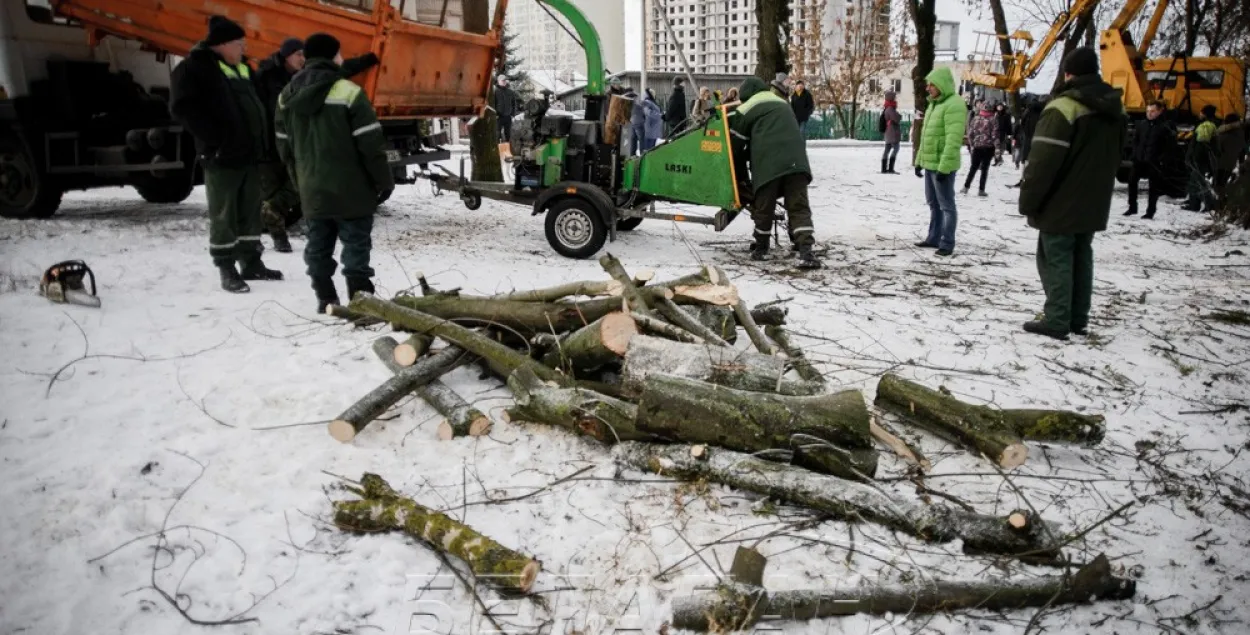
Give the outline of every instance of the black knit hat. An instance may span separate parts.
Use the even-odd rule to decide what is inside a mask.
[[[304,46],[304,51],[306,58],[310,58],[332,59],[339,53],[340,47],[340,43],[334,36],[324,33],[319,32],[309,36],[305,41]]]
[[[284,59],[304,49],[304,42],[298,38],[291,37],[285,39],[280,46],[279,51],[280,57]]]
[[[1099,70],[1097,53],[1091,47],[1082,47],[1075,50],[1064,59],[1063,64],[1063,71],[1068,74],[1074,76],[1097,74]]]
[[[209,46],[215,46],[246,38],[246,33],[240,25],[226,17],[218,15],[214,15],[210,17],[208,25],[208,34],[204,42]]]

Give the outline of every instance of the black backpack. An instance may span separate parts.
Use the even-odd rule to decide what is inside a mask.
[[[888,123],[884,111],[882,111],[879,117],[878,128],[879,133],[884,133],[887,131]]]

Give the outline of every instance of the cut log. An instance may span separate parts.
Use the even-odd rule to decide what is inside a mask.
[[[745,302],[740,299],[734,306],[735,316],[757,350],[766,355],[775,355],[779,352],[776,347],[763,332],[755,322]]]
[[[782,326],[786,324],[787,320],[787,309],[783,306],[779,304],[762,304],[754,307],[749,311],[752,317],[759,326]]]
[[[682,597],[674,599],[672,624],[674,628],[719,633],[745,631],[766,614],[769,601],[768,593],[763,586],[763,575],[768,560],[755,549],[738,546],[727,579],[718,584],[714,592],[691,597]]]
[[[632,338],[626,352],[621,380],[627,391],[638,394],[651,374],[673,375],[739,389],[793,395],[813,395],[824,391],[824,386],[810,382],[785,378],[785,359],[741,351],[728,347],[684,343],[643,335]]]
[[[333,502],[335,511],[334,522],[341,530],[357,532],[401,531],[440,553],[453,556],[465,563],[474,576],[500,590],[515,593],[529,593],[541,568],[541,563],[533,558],[503,546],[492,539],[442,513],[423,506],[397,493],[377,474],[364,473],[359,486],[346,488],[360,496],[361,500]]]
[[[938,503],[928,505],[893,498],[874,486],[816,473],[794,466],[775,463],[746,454],[709,446],[707,460],[696,460],[689,455],[689,446],[627,443],[612,449],[618,464],[682,480],[705,480],[774,498],[784,503],[820,511],[849,522],[874,522],[930,542],[949,542],[961,538],[964,551],[970,553],[1056,555],[1059,547],[1051,536],[1061,535],[1059,529],[1044,521],[1035,522],[1026,533],[1012,529],[1005,518],[972,513]]]
[[[459,365],[469,361],[469,356],[461,349],[450,347],[437,354],[427,357],[420,362],[397,373],[381,385],[360,399],[329,424],[328,431],[333,438],[344,443],[349,442],[372,421],[417,388],[427,384]],[[362,292],[358,297],[368,295]],[[383,357],[384,362],[389,358]]]
[[[438,428],[438,437],[443,440],[466,436],[483,436],[490,432],[492,425],[491,420],[483,413],[469,404],[461,396],[439,379],[435,379],[427,384],[416,388],[415,393],[444,417]],[[381,337],[373,343],[373,351],[385,365],[395,373],[403,372],[405,368],[398,358],[399,345],[391,337]],[[468,361],[471,356],[466,354],[464,362]],[[463,353],[463,349],[455,347],[457,351]]]
[[[669,294],[656,298],[655,303],[658,312],[674,325],[681,328],[706,342],[720,346],[730,346],[727,342],[714,330],[701,322],[695,317],[673,302]]]
[[[737,290],[733,285],[678,285],[671,287],[673,299],[680,304],[702,304],[720,306],[735,306],[742,302]],[[647,287],[644,289],[654,289],[654,287]],[[645,297],[654,297],[649,294]]]
[[[978,456],[983,454],[1004,469],[1014,468],[1024,463],[1027,457],[1027,447],[1023,444],[1019,435],[979,410],[985,408],[966,404],[946,395],[888,373],[879,380],[875,404],[879,407],[895,412],[906,420],[963,446]]]
[[[522,368],[508,377],[507,382],[517,404],[505,411],[509,422],[527,422],[561,426],[581,436],[588,436],[606,444],[612,444],[622,441],[654,439],[651,435],[638,432],[635,426],[636,405],[583,388],[563,388],[546,384],[529,370]]]
[[[685,308],[703,324],[729,344],[734,344],[737,340],[737,322],[732,307],[709,305],[685,305]]]
[[[617,296],[621,295],[621,284],[613,279],[608,281],[582,281],[569,283],[541,289],[514,292],[492,296],[490,299],[497,300],[536,302],[552,302],[568,297],[576,297]]]
[[[459,296],[460,292],[459,288],[446,291],[440,291],[433,288],[428,282],[422,272],[417,272],[418,285],[423,296]]]
[[[792,396],[737,390],[709,383],[654,373],[646,378],[639,402],[635,424],[639,430],[670,441],[710,444],[747,452],[790,446],[794,435],[807,435],[851,449],[871,450],[873,446],[869,431],[869,414],[861,393],[856,390],[810,397]]]
[[[655,275],[654,270],[648,269],[642,269],[636,271],[633,276],[633,281],[636,287],[641,288],[654,279]]]
[[[635,312],[631,317],[643,330],[656,335],[660,335],[675,341],[693,344],[702,344],[706,341],[690,332],[646,314]]]
[[[329,304],[324,311],[327,315],[348,321],[358,328],[384,323],[384,321],[374,317],[358,313],[340,305]]]
[[[785,352],[797,373],[805,380],[823,384],[825,380],[824,376],[811,364],[797,344],[793,343],[786,331],[781,326],[767,326],[764,332],[770,338]]]
[[[875,449],[847,448],[831,443],[821,438],[798,434],[792,438],[794,450],[790,462],[794,465],[817,472],[857,481],[865,481],[874,479],[878,464],[878,453]]]
[[[748,630],[764,615],[783,620],[804,620],[860,614],[883,615],[908,615],[920,613],[946,613],[962,609],[1000,611],[1068,604],[1084,604],[1097,600],[1125,600],[1135,596],[1135,581],[1115,574],[1106,555],[1102,553],[1071,576],[1038,576],[1013,579],[996,579],[972,581],[928,581],[923,584],[878,586],[840,586],[835,590],[793,590],[770,593],[761,592],[767,604],[766,609],[725,613],[726,601],[737,596],[722,585],[713,592],[673,601],[673,627],[696,631],[725,632],[717,618],[727,615],[738,620],[734,626],[739,630]]]
[[[616,281],[622,285],[622,296],[628,304],[628,309],[632,312],[638,312],[648,316],[654,314],[646,298],[640,291],[638,286],[626,271],[618,259],[610,253],[606,253],[599,260],[601,267]]]
[[[563,338],[544,356],[543,363],[554,368],[560,368],[572,371],[590,371],[622,359],[632,338],[638,334],[638,328],[631,316],[619,312],[609,314]]]
[[[393,360],[401,367],[407,367],[412,365],[423,355],[428,352],[433,343],[433,338],[427,335],[421,334],[412,334],[403,344],[398,344],[393,348],[392,355]]]
[[[518,352],[469,329],[446,320],[381,299],[366,293],[360,293],[352,302],[350,306],[353,310],[380,318],[415,332],[442,338],[484,359],[492,371],[501,377],[506,377],[514,370],[521,367],[529,367],[543,380],[561,383],[565,381],[557,372]],[[421,300],[431,299],[455,301],[463,298],[447,298],[432,296]]]
[[[931,464],[918,449],[908,444],[902,439],[881,425],[874,416],[870,424],[870,433],[881,443],[890,449],[899,457],[905,461],[917,467],[923,472],[928,473],[931,469]]]

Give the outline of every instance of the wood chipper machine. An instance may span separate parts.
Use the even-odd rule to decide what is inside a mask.
[[[742,163],[737,165],[728,120],[730,109],[718,105],[700,125],[687,128],[640,156],[624,156],[608,123],[609,98],[604,89],[604,72],[598,35],[583,13],[566,0],[537,0],[566,16],[585,48],[588,69],[584,120],[548,111],[547,101],[535,98],[526,104],[521,119],[514,122],[510,141],[515,175],[511,182],[499,183],[466,180],[462,161],[459,175],[447,170],[425,173],[438,189],[456,192],[471,211],[479,207],[483,198],[532,206],[532,215],[545,214],[545,235],[555,251],[569,258],[587,258],[598,252],[609,239],[615,240],[617,231],[633,230],[646,218],[708,224],[721,232],[749,201],[750,187],[739,187],[738,175],[746,176]],[[674,202],[718,208],[713,216],[656,213],[653,209],[654,202]]]

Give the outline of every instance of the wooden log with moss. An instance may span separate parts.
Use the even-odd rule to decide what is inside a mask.
[[[724,583],[711,592],[677,600],[673,604],[673,627],[704,632],[726,632],[721,627],[729,621],[738,630],[747,630],[766,614],[773,620],[807,620],[861,614],[871,615],[933,613],[969,609],[996,611],[1130,599],[1135,595],[1136,581],[1115,573],[1106,554],[1101,554],[1071,575],[1036,576],[968,581],[933,581],[916,584],[866,585],[840,586],[836,589],[791,590],[768,593],[761,588],[758,597],[766,598],[766,606],[746,608],[743,604],[728,602],[737,596]]]
[[[712,592],[690,597],[679,597],[674,600],[672,626],[679,629],[724,633],[746,631],[767,613],[769,602],[768,593],[763,585],[763,576],[767,562],[766,558],[754,548],[738,546],[726,580],[721,581]]]
[[[344,306],[331,304],[326,306],[325,313],[330,316],[345,320],[349,322],[357,328],[361,328],[383,323],[383,321],[374,317],[360,314],[349,309]]]
[[[378,475],[365,472],[358,486],[347,486],[348,490],[358,495],[361,500],[337,501],[333,503],[335,524],[340,530],[367,533],[386,531],[401,531],[440,553],[454,557],[464,562],[475,577],[502,591],[523,594],[531,591],[542,564],[532,557],[510,549],[447,515],[428,508],[398,493]]]
[[[528,422],[560,426],[582,436],[588,436],[606,444],[635,440],[652,440],[654,436],[637,431],[635,424],[636,405],[584,388],[564,388],[547,384],[541,380],[528,369],[522,368],[508,376],[507,384],[514,397],[515,405],[505,411],[506,417],[510,422]]]
[[[908,421],[958,443],[978,454],[984,454],[1003,468],[1017,467],[1027,459],[1027,449],[1022,440],[1032,440],[1092,444],[1101,440],[1105,434],[1104,417],[1055,410],[1019,409],[1000,409],[963,402],[950,395],[888,373],[878,382],[876,405],[901,415]]]
[[[869,430],[870,417],[862,395],[858,390],[815,396],[793,396],[738,390],[710,383],[654,373],[645,380],[639,401],[636,425],[639,430],[670,441],[710,444],[746,452],[789,447],[795,435],[805,435],[849,449],[873,451],[873,442]]]
[[[648,333],[675,341],[693,344],[706,344],[705,340],[694,334],[679,327],[647,314],[635,312],[631,316],[638,325]]]
[[[789,463],[817,472],[857,481],[868,481],[875,477],[878,464],[878,451],[874,448],[848,448],[817,437],[810,437],[804,434],[796,434],[791,439],[793,450]]]
[[[338,441],[345,443],[352,441],[361,430],[408,394],[438,378],[455,367],[468,361],[464,351],[454,347],[450,347],[437,354],[427,357],[411,367],[405,368],[353,404],[328,425],[329,434]]]
[[[890,496],[875,486],[839,478],[717,447],[708,447],[704,459],[692,458],[689,445],[662,445],[646,443],[625,443],[613,448],[614,457],[619,465],[683,480],[712,482],[770,497],[783,503],[815,510],[849,522],[874,522],[930,542],[944,543],[960,539],[965,552],[1010,555],[1027,553],[1032,557],[1056,556],[1060,545],[1054,542],[1060,531],[1045,521],[1032,522],[1023,532],[1012,527],[1006,518],[975,513],[938,503],[927,505]]]
[[[783,327],[779,326],[769,326],[765,328],[765,335],[772,339],[785,353],[789,358],[795,370],[803,379],[821,384],[825,383],[825,377],[811,363],[797,344],[793,342]]]
[[[350,308],[361,313],[368,314],[402,326],[411,331],[441,338],[482,358],[493,372],[502,377],[506,377],[514,370],[521,367],[529,367],[543,380],[562,383],[566,380],[557,372],[517,351],[469,329],[449,321],[381,299],[366,293],[360,293],[352,302]],[[432,296],[421,300],[432,299],[463,300],[463,298],[448,298]]]
[[[500,300],[535,302],[552,302],[569,297],[621,296],[622,285],[614,279],[606,281],[578,281],[540,289],[517,291],[491,296],[491,299]]]
[[[443,440],[467,436],[482,436],[490,432],[492,425],[490,418],[463,399],[460,395],[439,379],[436,379],[415,389],[416,394],[445,418],[438,427],[438,437]],[[407,368],[397,360],[398,345],[394,339],[388,336],[374,341],[373,350],[382,362],[393,372],[397,374],[403,372]],[[465,355],[463,362],[468,360],[469,356]],[[457,346],[456,350],[463,353]]]
[[[640,392],[651,374],[671,375],[708,382],[732,388],[789,395],[814,395],[824,391],[823,385],[786,377],[786,359],[743,351],[728,347],[685,343],[643,335],[632,338],[626,352],[621,381],[629,391]]]
[[[560,368],[572,371],[590,371],[622,359],[632,338],[638,334],[638,329],[634,319],[625,313],[618,312],[609,314],[584,327],[573,332],[558,341],[549,351],[543,359],[543,363],[554,368]]]

